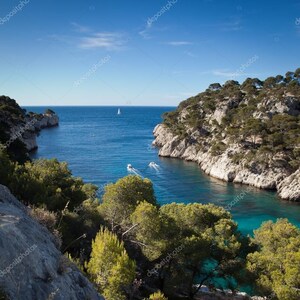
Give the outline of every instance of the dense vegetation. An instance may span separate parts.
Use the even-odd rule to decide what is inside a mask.
[[[180,298],[192,299],[203,284],[211,286],[226,287],[235,291],[245,284],[256,284],[256,291],[265,295],[276,294],[277,299],[298,299],[300,286],[299,275],[300,255],[299,251],[300,231],[285,220],[280,220],[276,223],[266,223],[255,233],[255,237],[250,241],[239,233],[237,225],[232,219],[230,213],[223,208],[212,205],[192,204],[169,204],[160,207],[156,202],[151,181],[135,176],[128,176],[106,186],[102,199],[96,199],[96,186],[83,183],[81,179],[73,177],[65,164],[54,160],[39,160],[21,165],[11,160],[2,148],[0,158],[1,167],[0,182],[8,186],[21,201],[32,208],[30,214],[56,235],[58,241],[57,245],[92,280],[108,300],[125,299],[131,295],[149,297],[153,289],[161,290],[170,299]],[[156,293],[148,299],[164,299],[165,296]],[[283,269],[278,274],[278,265]]]
[[[7,147],[0,146],[0,184],[7,185],[14,195],[27,206],[29,214],[54,234],[57,246],[95,285],[108,300],[136,299],[162,300],[171,299],[194,299],[201,286],[206,285],[212,288],[228,288],[235,292],[245,285],[253,285],[255,293],[281,300],[295,300],[300,298],[300,230],[285,220],[279,220],[275,223],[267,222],[256,231],[253,238],[243,236],[238,230],[238,225],[233,221],[230,213],[222,207],[195,203],[186,205],[174,203],[162,206],[157,203],[151,181],[137,176],[128,176],[106,186],[103,196],[98,194],[96,186],[84,183],[82,179],[72,176],[67,164],[56,160],[16,161]],[[17,117],[20,112],[13,104],[11,109]],[[5,292],[0,292],[0,297],[4,297]],[[281,126],[275,121],[273,126]],[[11,110],[5,106],[5,111]]]
[[[252,273],[256,275],[256,281],[260,290],[261,290],[268,294],[274,293],[279,299],[299,299],[300,269],[300,230],[294,226],[293,226],[286,220],[281,219],[277,223],[267,222],[262,225],[261,228],[255,231],[255,238],[253,239],[253,243],[258,246],[258,250],[248,255],[248,263],[247,267]]]
[[[238,164],[243,163],[246,167],[251,165],[250,162],[254,160],[268,167],[284,164],[287,170],[296,170],[300,164],[300,68],[293,72],[287,72],[285,76],[268,77],[264,82],[256,78],[247,78],[241,85],[237,81],[229,80],[222,87],[219,83],[211,84],[206,91],[181,103],[177,109],[164,115],[164,124],[170,128],[173,133],[186,140],[189,144],[195,144],[199,150],[208,151],[215,156],[222,155],[231,145],[236,144],[244,150],[242,154],[236,153],[232,154],[233,161]],[[247,153],[247,160],[241,160]]]

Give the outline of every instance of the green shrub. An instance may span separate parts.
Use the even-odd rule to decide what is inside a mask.
[[[222,142],[214,142],[210,149],[210,153],[214,156],[218,156],[225,152],[225,151],[227,148],[226,144],[225,144]]]
[[[240,164],[241,162],[244,158],[244,153],[236,153],[232,155],[231,160],[236,164]]]
[[[91,258],[87,265],[87,271],[93,281],[97,286],[101,294],[108,300],[126,300],[127,298],[125,293],[126,287],[129,288],[135,277],[135,270],[136,266],[135,262],[130,259],[124,247],[124,243],[119,241],[116,235],[108,231],[108,229],[102,228],[98,233],[92,244],[92,249]]]

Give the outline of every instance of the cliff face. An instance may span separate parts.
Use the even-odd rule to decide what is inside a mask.
[[[160,148],[159,156],[174,157],[197,162],[205,173],[222,180],[250,185],[260,188],[277,190],[281,198],[294,201],[300,201],[300,97],[299,81],[275,83],[271,86],[261,82],[257,88],[258,79],[250,79],[241,85],[236,82],[227,82],[223,87],[219,86],[215,89],[210,88],[204,92],[181,103],[176,111],[165,114],[163,123],[156,126],[153,133],[155,137],[153,145]]]
[[[167,127],[162,124],[158,124],[154,130],[155,142],[154,140],[153,145],[160,148],[159,153],[160,156],[178,158],[196,162],[206,174],[219,179],[230,182],[246,184],[265,189],[277,189],[280,197],[287,200],[300,201],[300,173],[299,169],[290,175],[286,169],[281,167],[264,169],[258,164],[251,169],[246,168],[241,165],[235,165],[230,157],[230,153],[241,153],[243,152],[238,145],[233,145],[229,148],[221,155],[217,157],[213,156],[207,151],[205,152],[197,149],[196,145],[190,145],[186,140],[182,140],[177,136],[173,135]]]
[[[59,120],[58,116],[54,113],[48,114],[44,113],[46,114],[39,114],[31,116],[26,118],[26,122],[25,127],[27,126],[27,128],[20,139],[25,145],[28,151],[32,151],[38,148],[37,141],[36,141],[38,133],[39,133],[42,129],[47,128],[55,127],[59,125]],[[11,134],[15,134],[13,133],[18,131],[22,130],[23,126],[18,126],[12,130]]]
[[[74,299],[82,300],[86,299],[105,300],[99,296],[93,286],[72,263],[67,260],[56,247],[54,238],[47,229],[39,224],[28,215],[27,208],[16,199],[5,186],[0,185],[0,285],[10,299],[30,300],[35,299]]]
[[[38,134],[42,129],[57,126],[59,125],[59,119],[55,112],[48,110],[43,114],[28,113],[19,106],[16,101],[5,96],[0,96],[0,132],[2,133],[0,136],[0,142],[9,147],[14,141],[19,140],[24,143],[24,144],[28,152],[38,148],[36,140]]]

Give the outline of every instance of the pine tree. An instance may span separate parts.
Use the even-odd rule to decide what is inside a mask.
[[[300,300],[300,230],[295,226],[289,223],[287,219],[278,219],[276,223],[269,221],[264,223],[259,229],[254,231],[254,237],[252,241],[258,248],[255,252],[249,254],[247,258],[248,262],[247,266],[249,271],[256,276],[256,282],[262,294],[267,295],[273,294],[278,300]]]
[[[162,292],[158,291],[159,292],[156,292],[150,295],[149,300],[168,300],[168,298],[166,298]]]
[[[135,262],[130,259],[124,247],[123,242],[119,241],[117,236],[105,228],[101,228],[92,244],[91,258],[87,265],[87,272],[98,287],[99,290],[107,300],[126,300],[125,292],[127,286],[131,284],[135,276]]]

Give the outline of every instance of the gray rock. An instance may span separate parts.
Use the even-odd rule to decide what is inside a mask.
[[[34,126],[36,130],[40,130],[44,128],[48,128],[58,126],[59,122],[59,119],[57,115],[55,114],[43,114],[41,119],[38,119],[37,122],[34,123]]]
[[[37,140],[37,136],[38,134],[42,129],[54,127],[59,125],[59,117],[55,114],[43,114],[32,118],[27,118],[26,121],[26,125],[21,125],[16,128],[13,128],[11,132],[11,136],[14,132],[22,132],[22,136],[20,138],[21,141],[25,144],[26,148],[29,152],[34,150],[38,148]],[[24,131],[24,126],[26,129],[25,133]]]
[[[293,201],[299,201],[300,197],[300,187],[299,189],[300,183],[300,169],[297,170],[297,171],[292,174],[281,181],[278,185],[278,190],[279,196],[283,199],[285,199]]]
[[[96,291],[92,284],[86,279],[76,266],[70,263],[55,246],[54,238],[50,232],[30,217],[27,213],[27,208],[15,198],[5,186],[0,185],[0,284],[4,289],[10,299],[19,300],[42,300],[46,299],[83,300],[105,300]]]
[[[293,96],[290,95],[285,97],[279,103],[277,98],[269,98],[265,99],[258,105],[258,109],[259,109],[263,108],[266,112],[267,115],[271,116],[275,114],[281,113],[285,113],[291,115],[296,116],[300,114],[300,104],[299,99]]]

